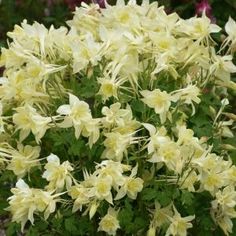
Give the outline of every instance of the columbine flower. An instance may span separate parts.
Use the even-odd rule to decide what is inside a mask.
[[[123,158],[124,153],[128,152],[127,151],[127,149],[130,144],[135,142],[134,139],[136,139],[132,137],[132,134],[121,134],[118,132],[113,132],[104,134],[106,136],[106,140],[104,141],[104,145],[106,148],[103,153],[102,156],[102,158],[110,159],[118,161],[121,161]]]
[[[65,115],[64,120],[62,123],[58,124],[60,127],[67,128],[74,126],[75,130],[75,137],[78,139],[81,133],[83,126],[84,121],[85,123],[92,118],[91,116],[91,112],[89,108],[89,105],[85,102],[80,100],[75,96],[71,94],[69,94],[69,105],[62,105],[57,109],[57,113],[61,115]]]
[[[12,221],[14,221],[18,223],[21,223],[21,230],[23,231],[25,225],[28,220],[33,224],[34,222],[34,214],[40,212],[44,212],[44,216],[45,220],[48,218],[51,213],[55,211],[56,205],[56,201],[55,196],[51,195],[51,193],[38,189],[29,188],[29,186],[21,179],[20,178],[16,184],[16,188],[12,188],[11,191],[13,194],[12,196],[8,198],[10,206],[6,209],[11,212],[13,216]]]
[[[169,110],[171,104],[172,98],[166,91],[161,91],[158,89],[156,89],[152,91],[146,90],[140,92],[141,94],[144,98],[142,99],[141,100],[151,108],[154,108],[155,112],[160,115],[160,119],[162,124],[166,121],[167,113]]]
[[[143,188],[143,185],[144,181],[140,178],[139,177],[135,178],[136,174],[137,176],[138,165],[135,165],[137,166],[133,168],[130,176],[125,178],[124,180],[124,184],[122,185],[118,191],[117,195],[115,199],[116,200],[123,198],[126,194],[127,194],[129,198],[134,199],[138,198],[137,197],[138,192],[141,192]]]
[[[182,33],[187,34],[189,38],[197,40],[200,42],[204,40],[209,38],[211,33],[216,33],[220,31],[221,29],[218,25],[214,24],[212,24],[209,18],[203,13],[202,17],[201,18],[193,17],[187,20],[183,21],[180,25],[179,31]]]
[[[114,98],[118,99],[118,92],[119,84],[118,80],[106,78],[98,78],[98,81],[100,85],[100,88],[98,92],[102,97],[104,102],[111,97],[116,97]]]
[[[124,126],[126,121],[128,121],[132,119],[132,112],[130,108],[129,107],[126,109],[121,109],[121,103],[118,102],[113,104],[109,108],[105,106],[102,109],[102,114],[105,116],[102,120],[102,122],[105,127]]]
[[[123,174],[123,172],[128,171],[131,169],[131,166],[127,165],[121,164],[121,162],[117,162],[110,160],[105,160],[98,164],[96,166],[96,170],[93,174],[98,175],[103,178],[108,176],[112,178],[112,186],[116,189],[118,189],[118,187],[123,185],[125,181],[125,177],[121,174]]]
[[[172,208],[171,204],[165,207],[161,208],[161,204],[160,206],[159,202],[155,201],[155,208],[152,212],[153,216],[152,225],[155,229],[158,228],[159,228],[165,224],[169,223],[169,217],[172,217],[173,215]]]
[[[199,104],[201,100],[200,101],[199,95],[200,97],[200,89],[195,85],[191,85],[191,84],[186,87],[182,89],[178,90],[172,92],[172,96],[173,100],[177,101],[179,100],[183,101],[183,103],[187,104],[191,104],[192,108],[192,115],[196,114],[195,113],[195,107],[193,103],[194,102],[198,104]]]
[[[100,133],[99,134],[99,129],[100,119],[93,119],[91,113],[89,106],[86,102],[82,101],[81,101],[75,96],[71,94],[69,94],[69,104],[67,105],[62,105],[57,109],[57,113],[64,117],[64,118],[63,122],[59,123],[59,127],[66,128],[72,127],[73,126],[75,130],[75,136],[78,140],[81,134],[85,137],[89,137],[89,147],[91,148],[94,143],[98,140]]]
[[[107,214],[102,218],[99,224],[98,232],[99,231],[103,231],[109,234],[114,236],[116,233],[117,229],[119,229],[120,228],[118,218],[117,220],[117,216],[118,212],[114,210],[114,209],[110,207],[108,210]]]
[[[181,217],[181,216],[178,212],[174,206],[173,205],[174,213],[173,217],[168,217],[171,222],[171,223],[166,232],[166,236],[173,235],[177,235],[186,236],[187,234],[187,229],[192,227],[192,224],[189,222],[191,221],[196,217],[194,216]]]
[[[41,138],[43,137],[46,131],[49,127],[49,123],[51,122],[51,118],[49,117],[44,117],[39,114],[36,110],[36,109],[29,105],[24,105],[26,106],[15,108],[16,112],[13,116],[13,121],[16,126],[17,130],[20,130],[20,141],[23,141],[29,134],[31,132],[34,134],[36,142],[39,143]]]
[[[22,144],[18,144],[17,148],[18,150],[8,146],[8,149],[6,146],[5,152],[9,152],[9,153],[11,157],[10,163],[8,164],[7,169],[12,170],[17,177],[20,178],[24,177],[31,169],[39,164],[39,160],[36,159],[39,157],[41,148],[39,146],[35,146],[35,147],[29,145],[23,146]],[[0,149],[1,151],[1,147]]]
[[[230,46],[233,53],[236,49],[236,23],[230,16],[225,26],[225,30],[228,35],[228,36],[225,40],[225,45],[229,44],[230,42],[231,44]]]
[[[219,190],[216,194],[216,199],[211,202],[212,208],[211,213],[215,222],[221,227],[225,234],[226,235],[228,235],[228,233],[232,233],[233,224],[231,219],[236,217],[236,213],[235,209],[236,203],[236,193],[234,187],[230,186],[226,186],[223,190]]]
[[[143,125],[149,132],[150,137],[149,139],[149,143],[147,144],[148,154],[152,154],[156,152],[160,147],[162,145],[170,142],[170,138],[166,135],[167,133],[166,129],[163,127],[157,130],[153,125],[147,123],[143,123]],[[152,163],[152,160],[148,160],[151,161]]]
[[[77,184],[69,188],[69,194],[73,200],[74,199],[75,199],[74,204],[72,210],[72,212],[76,212],[78,210],[82,210],[82,206],[90,203],[90,199],[94,196],[94,194],[92,190],[80,184]]]
[[[63,190],[65,184],[67,189],[71,187],[72,181],[70,173],[73,169],[69,162],[67,161],[66,161],[61,164],[60,165],[60,160],[56,155],[52,154],[50,154],[47,158],[48,163],[45,166],[46,171],[43,173],[42,177],[48,180],[49,182],[49,184],[45,187],[49,190],[57,190],[58,192],[62,190]]]
[[[112,188],[112,178],[109,176],[105,176],[107,177],[94,178],[95,184],[94,182],[95,193],[95,197],[96,195],[97,199],[102,200],[104,199],[111,204],[113,204],[112,201],[111,186]]]

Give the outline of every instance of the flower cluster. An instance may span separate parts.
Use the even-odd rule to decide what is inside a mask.
[[[84,176],[85,180],[80,183],[75,185],[71,187],[69,191],[72,199],[75,199],[73,210],[74,211],[81,209],[84,204],[90,204],[90,210],[89,214],[91,219],[96,212],[96,208],[99,206],[99,202],[105,199],[108,203],[113,204],[113,198],[111,191],[113,189],[117,192],[116,196],[114,200],[118,200],[122,198],[126,195],[132,199],[136,199],[138,193],[142,191],[143,185],[143,180],[137,176],[136,178],[138,166],[134,167],[131,171],[130,177],[123,175],[123,171],[124,172],[130,171],[131,166],[122,164],[119,162],[115,162],[110,160],[103,161],[96,166],[96,171],[91,175],[86,171],[84,171]]]
[[[14,194],[9,199],[8,198],[10,206],[6,209],[12,212],[13,218],[12,220],[21,223],[21,227],[22,231],[25,225],[28,220],[33,224],[34,222],[34,215],[35,213],[44,212],[44,218],[47,219],[51,213],[55,212],[57,199],[54,198],[58,197],[47,191],[44,191],[40,189],[29,188],[29,187],[21,178],[16,184],[16,188],[12,188],[11,191]]]
[[[114,6],[106,4],[106,8],[100,8],[98,4],[84,4],[75,10],[73,19],[67,22],[68,27],[48,28],[36,22],[31,25],[25,20],[20,26],[16,25],[13,31],[8,33],[10,40],[8,48],[2,48],[0,64],[5,67],[3,76],[0,80],[0,167],[3,174],[8,170],[5,180],[11,182],[15,178],[9,178],[10,173],[18,178],[17,187],[11,189],[12,195],[8,199],[12,220],[21,224],[22,231],[28,229],[27,220],[34,224],[34,217],[44,212],[44,219],[55,213],[59,217],[67,217],[70,213],[75,219],[78,215],[90,225],[81,235],[93,235],[98,231],[103,231],[110,235],[146,235],[186,235],[189,229],[194,236],[202,226],[201,222],[202,210],[214,226],[204,229],[202,235],[209,235],[207,230],[219,227],[227,236],[233,229],[232,219],[236,217],[236,168],[233,158],[235,132],[233,127],[235,123],[235,116],[230,110],[228,96],[229,92],[236,90],[236,84],[231,79],[231,73],[236,72],[236,67],[232,61],[236,46],[236,23],[231,17],[225,27],[227,35],[218,52],[213,36],[221,31],[220,27],[212,23],[205,13],[186,20],[180,18],[176,13],[168,14],[155,2],[150,4],[144,0],[140,7],[134,0],[126,4],[121,0]],[[71,210],[64,215],[65,209]]]

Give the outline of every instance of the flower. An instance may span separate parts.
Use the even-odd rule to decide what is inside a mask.
[[[136,174],[137,176],[138,165],[137,165],[132,169],[131,174],[129,177],[124,178],[124,182],[123,184],[118,191],[117,196],[116,194],[115,200],[121,199],[122,198],[127,194],[129,198],[134,199],[138,198],[137,197],[138,192],[141,192],[143,188],[143,185],[144,181],[140,178],[135,178]]]
[[[178,212],[174,206],[173,207],[174,211],[174,215],[172,217],[168,217],[171,223],[166,232],[166,236],[173,235],[186,236],[187,234],[187,229],[191,228],[192,226],[193,225],[189,222],[191,221],[196,217],[194,216],[181,217],[181,216]]]
[[[172,97],[165,91],[161,91],[160,89],[156,89],[152,91],[146,90],[140,92],[141,94],[144,98],[142,99],[141,100],[151,108],[154,108],[155,112],[160,115],[160,119],[162,124],[166,121],[167,112],[168,112],[171,105]]]
[[[106,176],[106,177],[95,178],[94,180],[95,180],[94,186],[95,190],[95,196],[98,198],[96,199],[102,200],[104,199],[111,204],[112,204],[112,196],[111,192],[112,182],[112,178],[110,176]]]
[[[191,84],[182,89],[178,90],[172,92],[172,98],[176,101],[180,100],[181,101],[186,104],[191,104],[192,108],[192,115],[196,114],[195,113],[195,108],[193,102],[197,103],[198,105],[201,101],[199,97],[200,95],[200,89],[195,85],[191,85]]]
[[[21,223],[21,227],[22,233],[26,222],[29,220],[33,225],[34,221],[34,214],[40,212],[44,212],[44,219],[46,220],[49,216],[49,215],[55,211],[56,205],[56,201],[55,196],[51,195],[51,193],[49,192],[44,191],[40,189],[32,189],[21,179],[20,178],[16,184],[16,188],[12,188],[11,191],[13,194],[12,196],[8,198],[9,204],[10,206],[6,209],[11,212],[13,216],[12,220],[18,223]]]
[[[98,231],[103,231],[109,234],[114,236],[116,233],[117,229],[119,229],[120,228],[118,219],[117,218],[118,211],[116,211],[112,208],[110,207],[108,210],[107,214],[103,217],[99,223],[99,226]]]
[[[232,232],[233,224],[231,219],[236,217],[236,213],[235,209],[236,203],[236,193],[234,187],[230,186],[226,186],[223,190],[219,190],[216,194],[216,199],[211,202],[212,208],[211,213],[215,222],[221,227],[225,234],[226,235],[227,235]]]
[[[132,138],[132,133],[130,134],[121,134],[118,132],[112,132],[108,133],[103,134],[106,138],[104,142],[105,149],[102,154],[102,158],[111,159],[117,161],[121,161],[123,158],[124,153],[128,152],[127,151],[128,146],[132,143],[135,143],[134,138]]]
[[[153,216],[152,222],[151,224],[155,229],[160,227],[168,223],[169,223],[169,217],[172,217],[173,215],[172,208],[171,204],[165,207],[161,208],[161,206],[159,202],[155,201],[155,209],[151,211]]]
[[[57,113],[64,117],[64,118],[63,122],[59,123],[58,125],[63,128],[68,128],[73,126],[75,130],[75,136],[78,140],[82,132],[82,136],[89,137],[89,146],[92,147],[92,143],[93,144],[98,140],[99,136],[99,124],[100,120],[98,119],[93,119],[91,113],[89,106],[86,102],[82,101],[78,98],[72,94],[69,94],[69,104],[63,105],[62,105],[57,109]]]
[[[98,94],[102,95],[103,101],[105,101],[111,97],[114,97],[118,99],[118,92],[119,84],[120,84],[118,80],[111,79],[107,78],[103,77],[105,78],[98,78],[98,81],[100,85],[100,90],[99,88]]]
[[[57,155],[51,154],[47,157],[47,159],[48,163],[45,166],[45,171],[42,176],[44,178],[48,181],[49,181],[49,183],[46,187],[47,189],[51,191],[55,190],[58,192],[60,192],[64,187],[65,184],[67,189],[69,189],[71,187],[72,181],[70,173],[73,169],[71,165],[68,161],[66,161],[61,164],[60,165],[60,160]]]
[[[207,40],[210,36],[211,33],[216,33],[220,31],[221,29],[218,25],[211,23],[211,20],[207,17],[205,13],[203,11],[203,14],[201,18],[193,17],[184,21],[180,25],[178,29],[178,31],[187,35],[188,35],[188,37],[195,40],[202,41]]]
[[[224,45],[225,43],[225,46],[230,43],[231,43],[230,47],[233,53],[236,49],[236,23],[230,16],[225,26],[225,30],[228,35],[228,36],[225,40]]]
[[[78,210],[82,210],[82,206],[89,203],[90,202],[90,198],[93,197],[93,194],[90,189],[85,187],[82,185],[75,185],[71,187],[70,187],[68,191],[69,191],[69,195],[70,195],[72,199],[75,199],[72,210],[72,212],[76,212]]]
[[[51,118],[49,117],[44,117],[39,114],[36,110],[36,109],[29,105],[24,105],[26,106],[16,108],[16,113],[12,116],[13,121],[16,126],[17,130],[20,130],[20,141],[23,141],[29,134],[31,132],[34,134],[36,142],[39,143],[41,138],[43,137],[46,131],[46,130],[50,128],[49,123],[51,122]]]
[[[11,157],[10,163],[8,164],[7,169],[12,170],[14,173],[18,178],[22,178],[34,167],[38,165],[39,165],[39,161],[37,158],[39,157],[41,148],[39,146],[35,146],[35,147],[29,145],[23,146],[23,145],[19,143],[17,147],[18,150],[17,150],[10,147],[5,151],[9,151],[9,153]]]

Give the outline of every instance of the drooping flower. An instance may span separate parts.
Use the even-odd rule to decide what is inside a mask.
[[[15,108],[16,112],[13,116],[13,118],[12,118],[17,130],[20,130],[20,141],[23,141],[30,133],[31,132],[34,134],[36,142],[39,143],[41,139],[44,135],[46,131],[46,130],[50,128],[49,123],[51,122],[51,118],[49,117],[44,117],[39,114],[36,109],[29,105],[24,105],[26,106]]]
[[[46,169],[42,176],[44,178],[48,181],[49,181],[49,184],[45,187],[50,191],[56,191],[60,192],[64,188],[65,184],[67,189],[71,188],[72,180],[70,172],[74,169],[73,168],[69,162],[70,161],[66,161],[61,164],[60,165],[60,160],[57,155],[51,154],[47,157],[47,159],[48,163],[46,164],[44,168]]]
[[[117,220],[118,211],[116,211],[112,208],[110,207],[108,210],[107,214],[103,217],[99,223],[99,226],[98,231],[103,231],[110,235],[114,235],[113,236],[116,234],[117,229],[121,228],[120,227],[118,219]]]
[[[12,188],[11,191],[13,194],[12,196],[8,198],[9,204],[10,206],[6,210],[10,211],[13,216],[12,221],[14,221],[18,223],[21,223],[21,230],[23,231],[25,225],[28,220],[33,224],[34,222],[34,214],[36,214],[40,212],[44,212],[44,219],[46,220],[49,216],[49,215],[55,211],[56,207],[56,203],[57,199],[55,198],[56,196],[49,192],[44,191],[40,189],[37,189],[31,188],[21,179],[20,178],[16,184],[16,188]]]
[[[179,212],[178,212],[174,206],[173,207],[174,211],[174,215],[172,217],[168,217],[171,223],[166,232],[166,236],[173,235],[177,235],[186,236],[187,234],[187,229],[191,228],[192,227],[192,223],[190,223],[195,217],[196,216],[192,216],[182,217]]]

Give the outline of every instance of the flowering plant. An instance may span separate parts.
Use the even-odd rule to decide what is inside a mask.
[[[4,74],[0,81],[1,114],[0,123],[0,143],[1,184],[6,189],[1,198],[8,201],[8,206],[4,209],[11,214],[13,223],[9,223],[8,234],[13,235],[20,230],[28,235],[131,235],[187,235],[187,231],[193,235],[212,235],[218,233],[229,235],[233,230],[232,218],[236,218],[236,168],[234,164],[235,146],[235,116],[230,109],[228,90],[235,92],[236,85],[231,79],[231,73],[236,72],[236,67],[232,61],[232,56],[236,49],[236,23],[231,17],[224,28],[228,35],[219,47],[211,35],[220,32],[221,28],[215,24],[205,15],[184,20],[175,13],[168,15],[156,2],[151,4],[145,1],[140,6],[131,0],[126,6],[123,1],[119,0],[115,6],[106,5],[104,9],[95,4],[88,5],[84,4],[74,12],[74,18],[67,22],[69,29],[62,27],[56,29],[52,26],[48,29],[43,25],[36,22],[31,25],[24,21],[8,34],[10,41],[8,48],[2,48],[1,65],[5,67]]]

